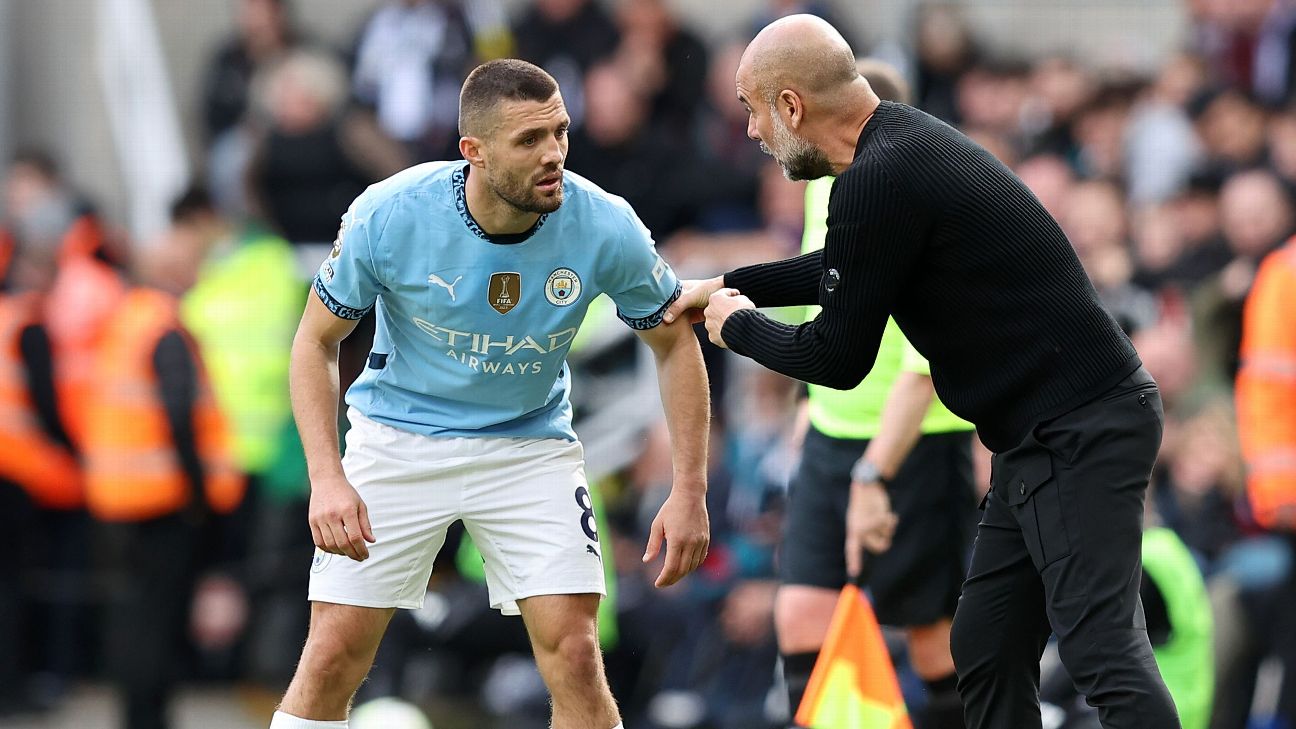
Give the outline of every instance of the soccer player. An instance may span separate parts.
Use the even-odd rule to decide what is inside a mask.
[[[622,725],[606,682],[597,640],[596,612],[603,583],[604,545],[599,541],[579,443],[572,430],[565,356],[591,300],[605,292],[655,355],[674,459],[675,486],[652,526],[644,561],[667,549],[657,586],[671,585],[696,568],[708,552],[709,528],[704,502],[708,405],[706,377],[697,340],[688,324],[663,325],[664,309],[679,296],[679,282],[655,251],[649,234],[627,203],[563,168],[570,121],[554,78],[525,61],[499,60],[477,67],[462,86],[460,101],[461,161],[421,164],[369,188],[347,211],[333,251],[320,267],[294,346],[291,367],[292,400],[311,476],[310,527],[318,550],[310,573],[311,627],[297,672],[271,724],[272,729],[345,727],[349,701],[367,672],[394,608],[419,608],[435,557],[452,522],[460,519],[483,553],[491,604],[505,613],[522,615],[553,704],[554,729],[619,729]],[[339,458],[337,435],[338,344],[375,305],[378,325],[367,367],[347,393],[350,421],[345,458]]]
[[[952,628],[951,647],[968,729],[1040,729],[1039,661],[1051,631],[1058,635],[1061,660],[1106,728],[1177,729],[1180,720],[1155,664],[1139,600],[1141,533],[1144,497],[1162,436],[1162,398],[1127,337],[1103,307],[1063,232],[1037,199],[1006,166],[961,133],[918,109],[880,100],[857,70],[850,47],[829,23],[798,14],[770,23],[747,47],[735,78],[739,100],[749,109],[749,131],[795,180],[837,175],[830,197],[828,230],[823,251],[688,283],[667,318],[703,306],[710,339],[790,377],[839,388],[854,387],[872,367],[889,314],[929,362],[936,393],[952,411],[975,424],[981,441],[993,452],[992,484]],[[821,305],[817,319],[793,328],[764,317],[755,306]]]

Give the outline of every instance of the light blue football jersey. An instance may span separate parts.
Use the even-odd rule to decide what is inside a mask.
[[[564,173],[564,202],[558,210],[541,217],[529,232],[514,236],[490,236],[477,225],[467,207],[465,193],[467,162],[426,162],[367,188],[344,215],[338,239],[314,280],[314,292],[336,316],[356,320],[376,305],[376,335],[366,368],[346,394],[346,402],[371,419],[402,429],[435,436],[482,436],[574,439],[568,395],[571,380],[565,357],[592,300],[605,292],[612,298],[623,321],[637,330],[658,326],[666,308],[681,293],[677,276],[655,251],[651,235],[625,201],[571,172]]]

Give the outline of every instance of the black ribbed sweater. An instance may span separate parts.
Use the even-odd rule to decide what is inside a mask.
[[[1005,165],[959,132],[918,109],[883,101],[861,132],[852,165],[835,181],[829,204],[827,240],[822,251],[787,260],[741,268],[725,275],[725,282],[764,308],[818,303],[823,310],[815,320],[798,326],[783,325],[749,309],[736,312],[722,327],[727,346],[769,368],[807,382],[846,390],[858,384],[872,367],[888,315],[892,315],[912,344],[930,361],[935,390],[950,410],[974,423],[983,442],[994,452],[1013,448],[1038,423],[1093,399],[1140,366],[1132,344],[1104,309],[1063,232],[1030,191]]]

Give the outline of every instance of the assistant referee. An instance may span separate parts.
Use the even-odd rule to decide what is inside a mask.
[[[952,411],[976,424],[980,439],[994,452],[991,482],[967,580],[955,615],[951,642],[968,729],[1038,729],[1041,725],[1038,696],[1039,660],[1050,632],[1057,633],[1062,662],[1107,729],[1167,729],[1180,727],[1174,706],[1155,665],[1138,598],[1143,500],[1162,434],[1162,400],[1131,343],[1105,311],[1063,232],[1025,185],[991,154],[951,127],[914,108],[879,100],[855,68],[853,52],[835,29],[819,18],[798,14],[778,20],[761,31],[744,52],[736,78],[738,98],[750,111],[748,131],[794,180],[838,175],[830,198],[827,240],[822,252],[736,270],[714,279],[689,282],[666,320],[703,306],[711,340],[792,378],[843,389],[856,385],[871,369],[889,313],[930,364],[936,392]],[[754,308],[814,304],[823,307],[817,319],[797,327],[777,323]]]

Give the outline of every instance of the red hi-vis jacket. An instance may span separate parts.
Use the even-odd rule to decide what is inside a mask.
[[[80,467],[72,453],[63,445],[51,438],[41,423],[29,389],[26,367],[21,354],[20,339],[22,330],[39,321],[40,299],[35,293],[0,296],[0,477],[22,487],[36,505],[47,509],[70,510],[84,506],[84,492]]]
[[[1257,521],[1267,528],[1296,528],[1296,237],[1263,261],[1245,305],[1241,363],[1236,385],[1236,400],[1239,434],[1247,471],[1247,485],[1250,502]]]
[[[87,403],[83,450],[86,472],[87,500],[91,513],[100,520],[116,522],[142,521],[174,514],[185,508],[192,497],[189,480],[181,465],[163,403],[153,357],[160,340],[170,331],[182,331],[175,298],[164,292],[140,288],[129,292],[105,330],[97,360],[97,394]],[[218,513],[229,513],[242,501],[245,482],[233,464],[231,435],[213,399],[205,372],[198,363],[198,396],[193,408],[195,442],[203,468],[205,494],[208,507]]]

